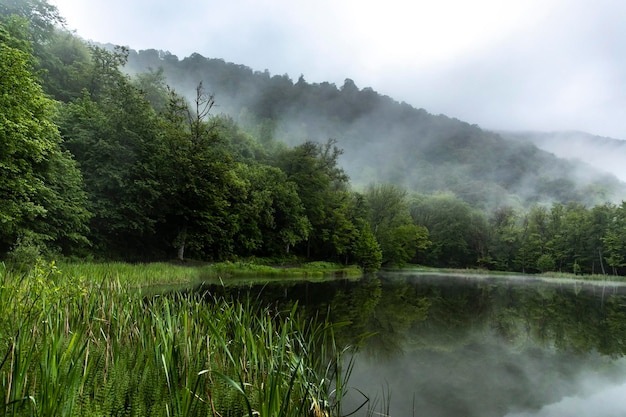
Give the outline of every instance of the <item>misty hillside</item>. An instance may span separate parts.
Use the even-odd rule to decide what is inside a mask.
[[[626,141],[607,137],[598,136],[583,132],[573,131],[561,131],[559,132],[499,132],[505,138],[528,142],[561,158],[569,159],[579,163],[583,161],[599,170],[612,173],[622,181],[626,181]]]
[[[626,186],[616,178],[582,163],[565,160],[535,146],[535,141],[513,141],[503,139],[501,135],[443,115],[434,115],[379,94],[371,88],[359,88],[348,78],[341,87],[328,83],[308,83],[302,76],[295,82],[286,75],[271,75],[269,71],[259,72],[246,67],[195,54],[181,60],[166,51],[131,51],[126,68],[130,73],[161,70],[168,84],[180,93],[191,98],[199,81],[215,96],[218,112],[230,115],[239,125],[265,142],[278,141],[292,145],[310,140],[323,142],[332,137],[345,152],[341,161],[356,188],[372,183],[394,183],[420,193],[445,191],[452,192],[475,206],[526,205],[538,202],[557,202],[577,201],[589,204],[620,200],[626,196]]]

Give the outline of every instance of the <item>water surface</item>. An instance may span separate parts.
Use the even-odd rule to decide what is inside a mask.
[[[584,416],[605,417],[626,415],[626,362],[623,358],[626,348],[626,286],[570,281],[544,281],[535,279],[392,272],[358,280],[338,280],[327,282],[269,282],[265,284],[210,288],[213,292],[256,297],[263,302],[286,308],[297,301],[310,314],[329,312],[333,321],[351,321],[351,326],[342,328],[338,336],[340,342],[348,344],[358,343],[364,335],[370,335],[362,342],[350,380],[351,393],[344,402],[344,414],[357,409],[366,396],[370,401],[354,415],[365,415],[368,411],[400,417],[407,416],[447,417],[458,416]]]

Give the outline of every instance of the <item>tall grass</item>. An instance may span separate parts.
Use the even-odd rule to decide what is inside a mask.
[[[97,280],[106,280],[110,281],[119,280],[134,286],[193,284],[205,280],[220,278],[224,279],[232,277],[286,277],[313,278],[358,276],[362,275],[362,271],[356,266],[344,266],[337,264],[325,262],[311,262],[288,266],[280,265],[266,265],[259,259],[252,261],[223,262],[210,264],[177,264],[161,262],[141,264],[133,264],[117,262],[96,263],[92,262],[74,263],[61,263],[60,267],[66,275],[78,277],[87,277],[90,281]]]
[[[336,344],[334,334],[338,326],[320,318],[307,319],[300,315],[296,305],[291,311],[278,311],[250,302],[219,299],[207,303],[202,294],[189,293],[172,296],[146,296],[119,275],[91,273],[61,273],[54,264],[39,263],[28,272],[13,272],[0,265],[0,416],[235,416],[339,416],[346,374],[341,368],[342,358],[347,352]]]

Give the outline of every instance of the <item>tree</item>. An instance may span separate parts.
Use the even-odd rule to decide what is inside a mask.
[[[49,35],[45,43],[40,46],[38,56],[38,67],[41,71],[44,90],[49,95],[56,100],[66,103],[81,96],[83,89],[88,88],[92,66],[91,53],[87,44],[72,33],[61,29],[57,29]]]
[[[423,226],[414,225],[411,217],[405,191],[394,185],[386,184],[382,185],[372,185],[366,191],[365,196],[370,208],[370,226],[382,250],[382,264],[403,265],[414,257],[419,249],[426,249],[430,243],[428,239],[428,230]]]
[[[549,227],[549,218],[547,208],[540,206],[533,206],[527,214],[523,217],[522,222],[520,236],[520,248],[516,259],[517,267],[523,272],[536,271],[537,261],[541,255],[548,253],[548,243],[551,237]]]
[[[487,238],[487,225],[483,214],[475,211],[465,202],[450,194],[441,194],[430,196],[417,196],[412,200],[410,208],[412,217],[415,224],[426,227],[429,233],[429,238],[432,243],[426,251],[425,256],[428,263],[435,266],[466,267],[475,266],[478,260],[484,258]]]
[[[30,240],[67,251],[73,244],[85,242],[86,222],[89,216],[86,206],[81,177],[70,155],[61,149],[61,140],[57,127],[52,121],[55,109],[54,102],[45,97],[42,89],[33,73],[31,48],[23,31],[24,22],[17,19],[10,19],[6,25],[0,24],[0,137],[2,150],[0,157],[0,220],[2,226],[0,234],[0,252],[6,252],[20,237],[29,236]]]
[[[510,207],[502,207],[494,211],[489,222],[490,235],[489,250],[489,257],[494,268],[498,270],[510,270],[513,268],[515,256],[519,246],[519,238],[520,230],[518,226],[518,218],[516,212]]]
[[[616,207],[612,204],[608,203],[603,205],[593,207],[590,211],[590,220],[589,231],[586,238],[588,250],[591,254],[589,259],[591,264],[590,269],[591,273],[599,273],[606,274],[604,263],[604,237],[608,230],[614,217]],[[596,259],[598,262],[596,265]]]
[[[626,202],[622,202],[622,204],[615,209],[614,215],[602,240],[605,248],[605,252],[607,263],[612,269],[614,275],[617,275],[619,270],[626,266]]]
[[[552,255],[548,254],[542,254],[537,260],[536,264],[536,268],[541,272],[554,271],[556,265],[555,260]]]
[[[18,16],[24,19],[28,22],[28,38],[37,45],[45,42],[54,30],[56,25],[64,24],[64,20],[60,15],[57,8],[49,3],[45,0],[0,0],[0,20],[7,21],[13,15]]]
[[[80,165],[94,216],[91,221],[92,238],[101,255],[126,259],[140,259],[162,256],[162,242],[155,238],[156,224],[163,219],[163,201],[167,197],[160,181],[163,155],[166,151],[156,113],[144,98],[143,93],[131,84],[129,79],[119,71],[120,57],[99,48],[93,48],[94,68],[91,77],[98,85],[91,85],[91,92],[84,90],[82,96],[62,108],[60,122],[66,148],[73,153]]]
[[[559,218],[558,223],[558,230],[553,223],[554,230],[552,240],[549,244],[555,257],[558,271],[564,268],[573,272],[581,272],[581,265],[589,265],[591,260],[596,257],[593,250],[587,243],[587,239],[591,234],[591,225],[589,212],[583,205],[576,203],[569,203],[560,210],[559,205],[555,205],[552,210],[553,214],[557,214]],[[554,207],[558,207],[555,212]]]
[[[310,224],[304,213],[304,208],[298,196],[295,184],[287,180],[286,175],[278,168],[252,163],[248,164],[238,163],[237,168],[237,176],[245,182],[245,192],[237,196],[237,200],[231,205],[238,217],[237,235],[235,252],[240,255],[283,256],[290,253],[291,247],[307,238],[310,228]]]
[[[383,253],[377,240],[367,222],[362,222],[362,225],[358,232],[358,235],[352,249],[354,260],[364,272],[371,272],[380,269],[383,261]]]
[[[348,177],[338,163],[338,159],[342,152],[336,145],[336,141],[330,140],[324,144],[306,142],[291,149],[280,152],[276,157],[275,163],[287,176],[288,180],[296,184],[298,195],[304,206],[306,216],[312,226],[303,253],[308,257],[332,258],[346,253],[354,232],[354,226],[349,220],[349,193],[346,192]]]
[[[236,166],[219,129],[219,121],[210,117],[209,111],[213,104],[213,97],[205,93],[200,84],[196,91],[197,95],[191,109],[185,100],[172,91],[167,110],[161,119],[160,133],[166,150],[160,164],[159,174],[165,195],[164,208],[165,217],[162,227],[163,234],[170,237],[170,244],[176,247],[179,259],[183,259],[187,250],[195,257],[203,259],[223,259],[233,256],[238,225],[238,214],[232,207],[241,197],[246,195],[246,181],[237,175]]]

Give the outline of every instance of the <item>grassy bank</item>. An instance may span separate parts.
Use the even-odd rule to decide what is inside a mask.
[[[339,325],[320,320],[308,320],[299,315],[296,305],[291,311],[279,312],[247,302],[218,300],[208,303],[198,294],[187,294],[176,297],[146,297],[134,284],[151,281],[141,275],[127,281],[123,264],[110,264],[106,267],[82,266],[93,269],[64,271],[51,264],[38,263],[33,269],[23,273],[12,272],[0,263],[0,393],[2,397],[1,415],[72,416],[254,416],[338,415],[343,384],[340,366],[343,350],[335,344],[334,329]],[[172,277],[178,280],[196,280],[201,272],[190,269],[158,264],[145,267],[146,276]]]
[[[60,262],[58,267],[68,275],[79,277],[84,277],[91,281],[101,280],[105,281],[118,280],[133,286],[142,286],[170,284],[194,284],[204,280],[220,279],[224,280],[235,277],[271,277],[278,278],[283,277],[312,279],[330,277],[352,277],[362,275],[361,270],[355,266],[348,266],[327,262],[315,262],[291,264],[268,264],[262,260],[252,261],[224,262],[207,264],[193,263],[156,263],[134,264],[115,262],[98,263],[94,262]]]
[[[626,282],[626,276],[613,275],[607,274],[579,274],[551,271],[535,274],[525,274],[518,272],[499,271],[478,268],[472,269],[437,268],[418,265],[411,265],[404,268],[398,269],[398,271],[412,271],[424,273],[455,274],[490,275],[491,276],[526,276],[530,278],[536,277],[545,278],[564,279],[590,281],[625,282]]]

